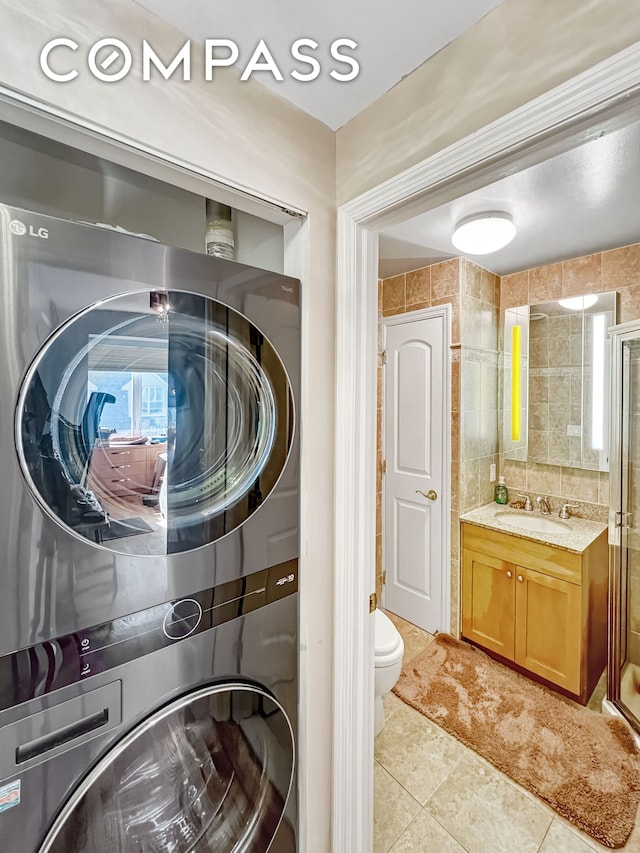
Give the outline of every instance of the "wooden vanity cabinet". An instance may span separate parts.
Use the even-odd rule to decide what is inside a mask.
[[[587,701],[606,664],[607,643],[606,634],[607,608],[608,548],[606,529],[581,553],[564,550],[550,545],[462,522],[462,633],[464,637],[519,668],[555,686],[583,703]]]

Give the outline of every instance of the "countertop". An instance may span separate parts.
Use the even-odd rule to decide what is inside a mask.
[[[557,514],[543,514],[537,510],[528,512],[493,503],[491,503],[460,515],[460,521],[505,533],[521,538],[549,544],[561,549],[577,553],[583,553],[596,538],[607,528],[605,524],[585,519],[574,517],[564,520],[560,519]],[[527,517],[531,519],[550,519],[566,527],[566,532],[540,532],[518,527],[518,517]],[[495,517],[498,513],[509,514],[509,523]]]

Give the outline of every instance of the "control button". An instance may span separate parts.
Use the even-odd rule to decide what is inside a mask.
[[[168,639],[175,640],[183,639],[195,631],[201,621],[202,615],[202,609],[199,603],[193,599],[185,599],[172,606],[166,614],[163,621],[163,632]]]

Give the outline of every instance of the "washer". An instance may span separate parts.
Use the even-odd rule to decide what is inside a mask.
[[[217,851],[295,853],[297,828],[295,735],[297,722],[297,564],[293,561],[219,586],[20,651],[0,659],[3,709],[0,713],[0,849],[9,853],[112,853],[116,851]]]
[[[155,241],[0,205],[0,345],[4,367],[0,379],[0,426],[0,555],[4,566],[0,610],[0,721],[7,744],[14,737],[15,764],[8,759],[0,765],[0,849],[55,849],[63,841],[43,840],[57,811],[71,797],[81,779],[112,780],[145,737],[134,732],[179,731],[197,696],[198,709],[216,705],[212,718],[218,725],[221,696],[234,696],[228,717],[252,744],[235,712],[276,720],[282,743],[296,729],[299,454],[295,415],[299,396],[299,282],[287,277],[159,244]],[[280,777],[275,785],[289,810],[284,823],[295,837],[295,789],[287,798]],[[185,839],[134,849],[191,850]],[[264,839],[238,849],[266,849]],[[234,606],[251,600],[251,613]],[[186,747],[177,734],[174,749]]]

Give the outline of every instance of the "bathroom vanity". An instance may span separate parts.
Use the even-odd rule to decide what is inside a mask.
[[[538,512],[526,513],[491,504],[462,515],[462,636],[510,665],[560,690],[583,704],[587,702],[606,664],[607,648],[607,613],[608,549],[606,525],[574,517],[565,522]]]

